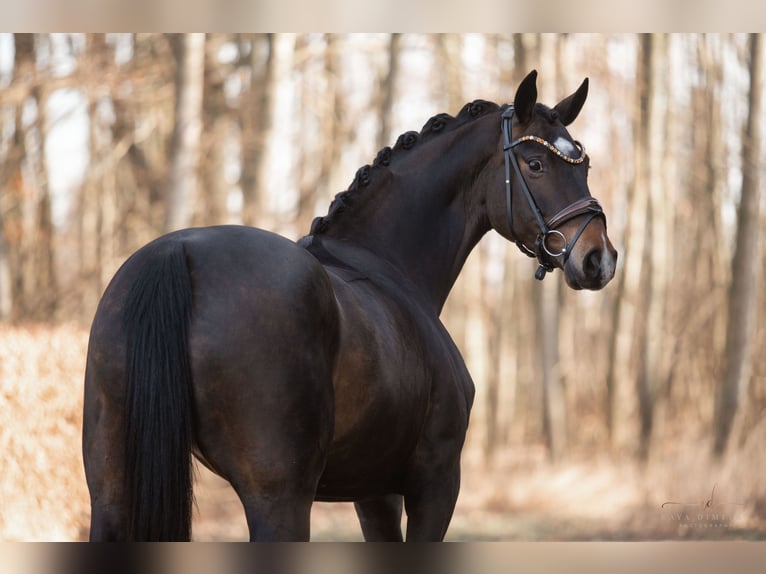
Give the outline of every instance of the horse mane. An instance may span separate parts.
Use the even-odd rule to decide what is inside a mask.
[[[500,105],[484,100],[475,100],[464,105],[456,117],[446,113],[436,114],[425,123],[420,132],[408,131],[398,137],[393,147],[387,146],[379,151],[371,164],[364,165],[358,169],[353,180],[347,190],[338,193],[330,204],[327,215],[315,218],[311,224],[310,235],[319,235],[326,232],[341,219],[343,214],[352,211],[354,207],[367,200],[379,189],[386,189],[385,183],[388,179],[379,175],[386,170],[404,154],[418,149],[419,145],[439,135],[453,131],[471,121],[500,109]]]

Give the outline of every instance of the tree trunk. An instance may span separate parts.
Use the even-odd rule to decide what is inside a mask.
[[[37,80],[35,41],[35,34],[14,34],[14,58],[13,83],[24,90],[24,95],[16,106],[14,129],[2,171],[0,205],[2,216],[3,248],[0,263],[0,288],[4,293],[4,301],[0,302],[3,314],[15,321],[52,319],[57,307],[57,283],[54,262],[51,204],[44,150],[47,132],[45,117],[46,98],[41,85]],[[24,122],[25,110],[31,104],[34,110],[33,123],[28,126]],[[27,146],[27,138],[33,138],[33,146]]]
[[[164,228],[166,232],[191,226],[196,195],[200,154],[202,119],[202,107],[204,84],[205,33],[188,33],[178,39],[175,111],[175,120],[170,153],[171,163],[168,190],[167,208]]]
[[[542,430],[549,458],[553,462],[560,460],[566,449],[566,412],[565,395],[559,366],[560,362],[559,344],[561,279],[557,274],[536,285],[535,301],[538,339],[536,344],[537,354],[536,358],[542,383]],[[541,38],[541,68],[552,70],[555,74],[555,83],[548,83],[549,88],[544,90],[542,100],[551,101],[556,97],[550,87],[560,88],[563,83],[563,72],[560,60],[562,37],[546,35]]]
[[[648,194],[647,229],[644,240],[643,289],[643,340],[637,380],[637,388],[640,424],[638,454],[641,460],[648,459],[654,425],[657,390],[664,376],[662,360],[664,338],[665,288],[667,277],[668,226],[666,220],[670,207],[665,200],[662,178],[663,107],[661,97],[666,91],[663,66],[666,58],[665,37],[661,34],[642,35],[640,54],[640,76],[644,78],[642,101],[643,119],[641,129],[642,148],[641,179]]]
[[[230,134],[231,119],[226,98],[225,83],[227,76],[231,71],[229,66],[218,62],[217,55],[223,44],[230,40],[230,34],[210,34],[206,40],[204,75],[203,116],[203,135],[201,145],[200,174],[200,186],[194,220],[194,225],[211,225],[227,223],[227,199],[229,187],[226,181],[224,168],[227,140]]]
[[[299,93],[300,101],[296,106],[301,112],[301,132],[308,134],[316,133],[317,137],[300,137],[296,144],[299,155],[297,164],[298,198],[294,214],[293,227],[298,238],[307,235],[317,210],[319,167],[321,162],[317,160],[327,140],[321,133],[327,123],[323,113],[317,111],[317,103],[323,101],[324,92],[317,85],[326,79],[320,70],[315,58],[308,57],[314,44],[309,34],[300,34],[296,40],[295,50],[297,54],[307,54],[307,57],[299,57],[302,80]]]
[[[689,39],[689,50],[694,56],[699,78],[691,93],[691,107],[677,119],[683,125],[700,124],[697,129],[687,131],[687,141],[677,140],[679,146],[689,145],[689,155],[684,158],[687,181],[679,204],[674,244],[687,246],[672,268],[674,277],[695,277],[694,281],[682,281],[683,290],[669,286],[669,292],[676,298],[674,323],[681,325],[672,335],[674,359],[673,368],[676,372],[674,386],[698,405],[713,406],[714,383],[722,374],[726,332],[726,318],[725,291],[730,271],[729,243],[722,220],[722,203],[726,160],[729,156],[728,138],[723,137],[721,92],[723,75],[720,36],[701,35]],[[668,384],[664,395],[670,399],[675,392]],[[697,373],[706,373],[702,380]]]
[[[349,128],[347,124],[346,107],[340,80],[343,72],[341,64],[341,49],[336,35],[328,34],[326,38],[326,48],[324,58],[324,72],[326,80],[326,91],[324,95],[324,104],[321,122],[322,143],[320,154],[320,169],[317,185],[319,194],[329,198],[342,189],[337,183],[339,177],[338,166],[343,145],[348,145]]]
[[[26,264],[27,256],[24,227],[25,184],[22,169],[27,153],[26,144],[26,133],[22,121],[22,112],[26,96],[15,110],[15,124],[3,170],[0,211],[3,215],[3,231],[7,254],[7,263],[10,301],[8,305],[11,319],[15,321],[22,319],[24,315],[24,280],[23,269]],[[14,34],[14,59],[13,82],[30,82],[33,75],[35,66],[34,34]]]
[[[641,334],[638,341],[638,370],[635,383],[639,417],[638,458],[643,461],[648,459],[654,422],[654,389],[657,363],[655,359],[656,347],[650,336],[658,330],[655,309],[658,304],[655,274],[658,270],[654,267],[653,254],[653,239],[657,234],[659,226],[653,219],[653,209],[654,203],[652,185],[659,185],[655,176],[657,167],[654,163],[656,159],[655,147],[657,143],[655,135],[658,127],[657,73],[657,37],[652,34],[642,34],[639,41],[638,60],[638,84],[639,112],[637,126],[636,191],[642,190],[646,208],[645,228],[642,234],[642,260],[638,303],[639,307],[637,328]]]
[[[542,387],[542,431],[549,458],[552,462],[558,462],[566,451],[566,408],[563,384],[560,371],[559,336],[560,302],[560,278],[555,276],[542,284],[535,285],[535,301],[537,328],[536,360],[538,365]]]
[[[393,33],[390,36],[388,48],[388,70],[381,84],[382,101],[380,108],[380,127],[378,135],[378,149],[394,144],[391,123],[400,69],[401,49],[401,34]]]
[[[751,346],[754,325],[757,275],[760,199],[759,165],[761,145],[762,87],[762,40],[760,34],[750,34],[748,43],[750,84],[748,115],[742,149],[742,187],[739,207],[735,249],[731,270],[731,281],[728,298],[728,316],[724,375],[716,396],[713,454],[718,459],[725,454],[739,408],[741,397],[745,395],[750,379],[752,363]]]
[[[29,265],[25,271],[27,275],[25,284],[29,287],[25,297],[28,301],[27,310],[27,317],[36,321],[55,321],[58,304],[58,282],[55,267],[54,242],[54,230],[52,216],[52,208],[45,151],[47,135],[47,123],[46,114],[47,98],[40,87],[35,87],[31,93],[37,104],[37,114],[34,126],[38,143],[34,155],[29,159],[32,167],[35,194],[33,198],[33,220],[31,228],[31,244]]]
[[[76,220],[78,235],[78,253],[80,286],[78,290],[80,310],[84,317],[90,315],[94,312],[102,292],[103,258],[103,219],[102,198],[105,174],[113,169],[105,167],[112,143],[102,137],[102,124],[99,114],[99,102],[98,83],[105,72],[104,67],[107,55],[105,38],[103,34],[89,34],[82,65],[88,75],[86,86],[86,95],[88,103],[89,162],[91,167],[79,191]]]
[[[135,34],[132,39],[133,49],[132,59],[119,65],[118,73],[131,79],[131,91],[111,93],[114,110],[114,121],[112,125],[112,140],[117,149],[128,150],[116,155],[115,178],[115,189],[118,214],[118,252],[124,255],[131,252],[162,233],[166,219],[169,154],[168,145],[174,126],[174,97],[170,78],[173,74],[173,61],[167,36],[152,34]]]
[[[243,198],[242,217],[244,225],[268,225],[268,213],[263,213],[266,200],[263,196],[266,192],[265,178],[268,164],[267,149],[272,130],[276,84],[276,39],[274,34],[268,34],[265,38],[264,55],[259,45],[262,38],[258,35],[251,35],[251,52],[246,62],[250,75],[250,85],[243,98],[240,110],[240,116],[242,167],[240,183]]]
[[[642,294],[646,292],[645,253],[649,233],[648,210],[648,171],[650,84],[651,61],[649,57],[652,39],[647,35],[640,35],[636,46],[637,62],[636,96],[633,113],[633,176],[627,187],[627,219],[622,257],[624,270],[615,277],[615,304],[609,345],[606,384],[606,423],[610,444],[613,450],[618,451],[633,447],[635,435],[631,427],[633,412],[639,411],[639,451],[643,435],[648,439],[652,423],[652,400],[647,378],[641,375],[645,345],[643,317],[643,306],[646,302]],[[634,389],[628,388],[631,380],[636,384]]]

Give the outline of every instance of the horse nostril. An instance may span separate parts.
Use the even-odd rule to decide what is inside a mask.
[[[596,279],[600,276],[601,272],[602,250],[600,249],[592,249],[585,257],[583,263],[583,273],[586,278],[591,280]]]

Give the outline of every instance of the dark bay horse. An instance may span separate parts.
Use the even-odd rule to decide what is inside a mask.
[[[588,156],[565,128],[578,114],[587,96],[587,81],[553,108],[537,103],[535,71],[519,85],[512,106],[474,100],[453,117],[443,114],[430,118],[420,133],[408,132],[359,171],[349,189],[336,197],[326,216],[314,220],[310,234],[296,243],[267,231],[235,225],[183,230],[160,237],[135,253],[123,264],[104,293],[92,324],[85,377],[83,452],[92,510],[90,540],[185,540],[191,538],[192,455],[232,484],[244,507],[251,540],[308,540],[312,501],[353,501],[367,540],[402,540],[402,508],[407,514],[406,540],[443,540],[460,490],[460,458],[475,390],[461,355],[438,317],[470,250],[492,228],[539,261],[538,278],[559,267],[571,288],[600,289],[612,279],[617,255],[607,236],[605,216],[587,186]]]

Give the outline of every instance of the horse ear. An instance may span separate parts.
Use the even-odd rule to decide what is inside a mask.
[[[514,108],[520,123],[527,123],[531,118],[537,98],[537,90],[536,85],[537,71],[533,70],[526,76],[517,89],[514,101]]]
[[[589,81],[586,77],[575,93],[569,96],[556,105],[554,109],[558,112],[561,121],[565,126],[570,124],[575,120],[582,108],[587,97]]]

